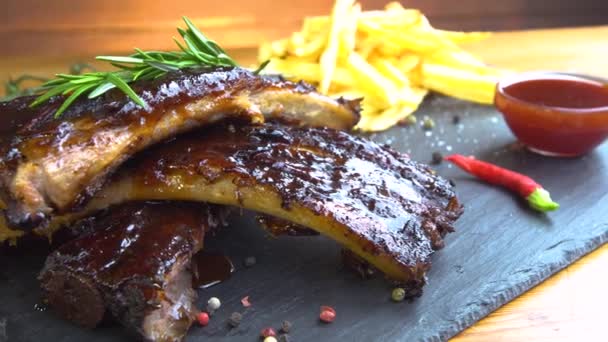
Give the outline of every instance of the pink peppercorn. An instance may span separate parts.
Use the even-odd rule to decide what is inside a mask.
[[[265,329],[261,330],[260,336],[263,338],[272,337],[276,337],[276,332],[273,328],[267,327],[269,328],[263,328]]]
[[[200,312],[197,316],[198,323],[202,326],[207,326],[209,323],[210,318],[209,317],[208,313],[204,312]]]
[[[336,316],[336,312],[335,311],[332,307],[326,306],[321,306],[320,310],[320,314],[319,316],[320,320],[326,323],[330,323],[334,321]]]

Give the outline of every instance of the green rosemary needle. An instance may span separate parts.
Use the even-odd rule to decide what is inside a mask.
[[[135,53],[129,56],[99,56],[95,59],[108,62],[119,70],[104,72],[89,72],[77,75],[69,74],[58,74],[55,79],[48,81],[38,88],[36,93],[41,94],[30,106],[34,107],[44,102],[59,94],[67,97],[54,115],[57,119],[75,100],[82,96],[86,96],[90,99],[97,97],[114,88],[118,88],[137,104],[145,108],[146,104],[133,90],[129,84],[137,80],[151,80],[162,76],[168,72],[199,66],[237,66],[236,62],[215,42],[207,38],[187,17],[183,17],[187,29],[177,28],[183,42],[173,37],[180,51],[145,51],[135,48]]]

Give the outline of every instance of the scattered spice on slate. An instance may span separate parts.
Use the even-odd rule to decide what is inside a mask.
[[[402,288],[394,288],[391,295],[391,299],[396,302],[400,302],[404,300],[405,298],[406,293],[404,289]]]
[[[261,331],[260,336],[264,338],[271,337],[276,337],[276,332],[273,328],[269,327],[265,328]],[[276,342],[276,339],[275,340]]]
[[[281,331],[285,333],[289,333],[290,332],[292,327],[292,323],[290,321],[284,320],[282,323],[281,327]]]
[[[439,163],[440,165],[443,160],[443,156],[440,152],[436,151],[432,153],[432,164],[438,165]]]
[[[321,306],[321,311],[319,317],[322,322],[326,323],[330,323],[334,321],[336,316],[336,312],[335,311],[332,307],[326,306]]]
[[[208,325],[210,319],[208,313],[204,312],[200,312],[197,316],[197,320],[200,325],[203,326],[203,327]]]
[[[285,334],[281,334],[278,341],[281,342],[291,342],[292,340],[290,336],[291,335]]]
[[[424,116],[423,119],[422,128],[425,130],[432,130],[435,126],[435,122],[430,117],[426,116]]]
[[[454,115],[452,118],[452,123],[455,124],[459,124],[461,120],[461,119],[459,115]]]
[[[264,338],[263,342],[277,342],[277,339],[275,337],[271,336]]]
[[[207,311],[211,314],[220,308],[221,304],[220,300],[216,297],[213,297],[209,299],[207,305]]]
[[[253,267],[257,262],[256,258],[253,256],[248,256],[250,257],[246,257],[243,262],[244,266],[247,268]]]
[[[250,301],[249,300],[249,296],[245,296],[245,297],[241,299],[241,302],[244,307],[250,307],[251,305]]]
[[[242,314],[238,312],[233,312],[229,318],[228,321],[229,326],[233,328],[235,328],[239,326],[242,320]]]

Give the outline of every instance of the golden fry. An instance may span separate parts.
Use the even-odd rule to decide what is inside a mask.
[[[420,11],[413,9],[407,9],[403,11],[391,13],[392,12],[380,11],[367,11],[363,12],[358,16],[357,25],[358,25],[364,22],[372,22],[383,26],[395,28],[400,27],[405,27],[413,25],[420,24],[422,15]],[[302,31],[300,32],[307,34],[317,34],[321,32],[326,32],[329,30],[331,23],[331,18],[324,16],[318,16],[316,17],[308,17],[304,19]]]
[[[370,36],[375,36],[388,42],[394,43],[405,48],[407,50],[423,54],[437,49],[441,46],[437,42],[427,35],[425,36],[407,31],[403,32],[387,31],[383,29],[380,25],[370,22],[361,22],[358,27],[363,32]]]
[[[410,82],[406,74],[399,69],[394,62],[388,59],[380,58],[377,57],[370,60],[371,65],[377,70],[385,77],[390,80],[399,87],[404,87],[409,86]]]
[[[360,4],[355,4],[350,11],[346,18],[344,22],[344,26],[341,32],[341,37],[339,47],[338,56],[340,60],[345,60],[355,49],[356,38],[357,30],[357,23],[359,16],[361,12],[361,8]]]
[[[411,54],[405,54],[398,59],[396,63],[397,68],[399,68],[403,73],[407,73],[411,71],[417,67],[420,63],[421,62],[421,58],[419,56]]]
[[[412,89],[407,89],[400,100],[401,100],[398,104],[383,111],[377,112],[366,113],[365,110],[356,128],[363,131],[383,131],[393,126],[406,119],[410,115],[417,110],[427,93],[427,90],[418,88],[414,88]]]
[[[368,59],[370,58],[375,49],[377,49],[380,45],[381,47],[381,42],[370,38],[360,38],[358,42],[359,42],[359,44],[356,48],[356,50],[363,58]]]
[[[306,58],[310,58],[316,60],[321,56],[327,40],[327,35],[320,35],[316,37],[312,37],[313,39],[305,42],[301,44],[296,44],[293,39],[289,42],[288,46],[288,50],[289,54],[294,56]]]
[[[376,99],[386,107],[393,106],[396,102],[398,93],[396,87],[390,80],[386,78],[364,59],[356,53],[352,53],[349,57],[346,63],[346,67],[351,73],[356,81],[358,81],[361,88],[367,90],[368,97]]]
[[[451,31],[437,30],[437,32],[444,36],[452,41],[457,44],[462,44],[476,42],[484,40],[491,36],[491,32],[463,32]]]
[[[282,40],[278,40],[270,43],[265,43],[261,44],[259,49],[258,56],[258,61],[261,63],[274,57],[282,57],[286,54],[288,42],[287,38]]]
[[[385,5],[385,10],[390,13],[393,12],[399,12],[407,10],[402,6],[400,2],[396,1],[394,1]]]
[[[487,38],[490,33],[436,30],[419,10],[404,7],[398,2],[392,2],[386,5],[384,10],[361,11],[361,5],[353,0],[336,0],[331,16],[305,17],[301,30],[292,34],[290,38],[260,45],[259,60],[273,60],[265,72],[280,73],[293,80],[304,80],[318,86],[320,91],[331,96],[351,98],[363,98],[361,120],[356,128],[363,131],[376,131],[388,129],[415,112],[430,90],[470,101],[489,103],[493,101],[495,81],[503,72],[487,66],[477,57],[462,49],[459,45]]]
[[[273,59],[267,68],[267,72],[283,74],[286,78],[296,80],[300,79],[315,84],[321,83],[322,75],[319,63],[307,62],[303,62],[294,58],[288,58],[286,59]],[[351,87],[355,83],[354,79],[349,71],[342,67],[336,67],[334,75],[333,82],[342,87]]]
[[[486,104],[492,104],[494,99],[495,88],[497,80],[494,76],[481,75],[474,72],[431,63],[423,63],[421,70],[422,78],[422,85],[427,88],[440,93],[465,100]]]
[[[333,74],[335,69],[338,56],[338,48],[339,50],[341,32],[346,25],[348,19],[345,15],[345,13],[349,12],[354,3],[354,0],[336,0],[332,13],[331,19],[332,23],[329,36],[328,42],[325,50],[320,57],[320,61],[322,77],[319,88],[321,92],[326,93],[329,89]]]

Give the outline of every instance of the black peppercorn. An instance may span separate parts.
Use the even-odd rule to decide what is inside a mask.
[[[256,263],[257,261],[255,257],[251,256],[247,257],[246,257],[243,262],[244,266],[248,268],[253,267]]]
[[[233,328],[235,328],[239,326],[242,320],[242,314],[238,313],[239,312],[233,312],[228,320],[228,324]]]
[[[443,155],[439,152],[437,151],[432,153],[432,164],[440,164],[443,160]]]
[[[285,333],[289,333],[292,327],[292,323],[286,320],[284,322],[283,320],[281,327],[281,331]]]

